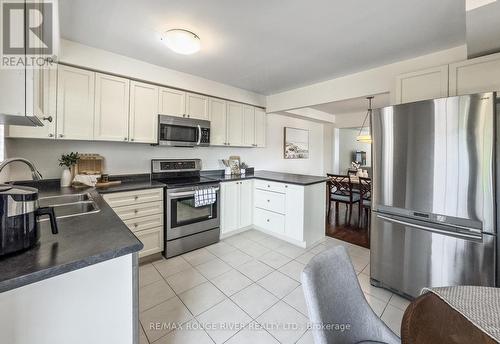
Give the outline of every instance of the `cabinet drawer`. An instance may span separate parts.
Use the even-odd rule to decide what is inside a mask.
[[[262,180],[256,179],[255,182],[255,188],[258,189],[265,190],[282,193],[285,193],[286,186],[284,183],[280,183]]]
[[[157,227],[163,227],[163,213],[158,214],[125,220],[124,222],[132,232],[136,232]]]
[[[139,240],[143,243],[144,247],[139,253],[139,257],[142,257],[163,251],[164,244],[163,237],[163,227],[156,228],[140,231],[134,233]]]
[[[132,205],[113,208],[117,215],[123,220],[135,219],[136,218],[163,213],[163,202],[159,201],[155,202],[136,204]]]
[[[255,190],[255,206],[263,209],[272,211],[283,214],[285,213],[285,195],[281,193],[266,191],[259,189]]]
[[[150,189],[131,191],[117,193],[105,194],[104,193],[103,197],[110,206],[114,208],[117,207],[125,206],[142,203],[159,201],[163,200],[163,188],[156,188],[154,189]]]
[[[269,211],[259,208],[254,208],[254,224],[259,227],[276,233],[283,234],[285,225],[285,216],[280,214]]]

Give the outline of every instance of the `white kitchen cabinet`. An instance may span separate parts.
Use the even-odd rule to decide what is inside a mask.
[[[239,186],[238,182],[226,182],[220,184],[221,194],[221,235],[225,235],[239,229],[238,225],[239,223],[239,216],[238,212],[239,208]]]
[[[239,228],[244,228],[252,225],[253,221],[253,184],[252,180],[244,180],[239,182],[239,193],[240,191],[239,199]]]
[[[130,86],[130,109],[129,132],[129,139],[132,142],[147,143],[156,143],[157,139],[159,96],[159,88],[153,85],[141,82],[131,81]]]
[[[244,229],[252,225],[253,221],[253,184],[252,180],[242,180],[244,181],[225,182],[221,184],[221,234],[224,236],[229,234],[234,231]]]
[[[448,96],[448,65],[445,65],[400,75],[397,77],[396,92],[396,103],[400,104],[422,100],[446,97]]]
[[[198,94],[190,93],[186,93],[186,98],[185,102],[186,106],[186,110],[185,113],[188,118],[193,118],[207,120],[208,118],[208,97]]]
[[[208,98],[209,109],[210,131],[210,145],[225,145],[227,141],[227,114],[226,101],[220,99],[212,98]]]
[[[266,123],[266,114],[264,110],[260,108],[255,108],[255,146],[257,147],[261,147],[261,148],[266,146],[266,132],[267,128]]]
[[[118,141],[128,141],[129,125],[129,98],[130,80],[101,73],[96,73],[95,80],[94,138],[95,140]]]
[[[495,91],[500,92],[500,53],[497,53],[456,63],[450,64],[449,69],[450,73],[449,78],[449,92],[450,96],[460,95],[484,92]]]
[[[285,194],[285,235],[293,240],[302,241],[304,240],[304,219],[304,197],[305,187],[296,185],[287,184]]]
[[[164,229],[163,224],[164,214],[163,189],[159,188],[104,194],[103,198],[139,240],[143,243],[144,247],[139,253],[139,257],[143,257],[164,251]]]
[[[320,183],[304,186],[256,179],[254,182],[254,210],[253,223],[255,228],[302,247],[306,247],[314,244],[323,238],[325,234],[325,213],[326,209],[325,200],[325,183]]]
[[[172,116],[185,117],[186,113],[186,92],[174,89],[169,88],[161,87],[159,91],[159,113],[163,115],[168,115]]]
[[[227,102],[227,144],[231,146],[243,146],[244,130],[244,120],[243,105],[239,103],[231,102]]]
[[[255,109],[253,106],[243,105],[243,146],[255,147],[255,141]]]
[[[58,75],[57,98],[57,139],[80,140],[92,140],[94,128],[94,99],[95,73],[90,71],[67,66],[63,65],[59,65]]]
[[[7,132],[7,137],[35,138],[54,139],[56,135],[56,110],[57,80],[57,69],[53,68],[39,69],[33,71],[33,83],[35,88],[34,93],[34,113],[42,122],[45,125],[41,127],[15,126],[9,126]]]

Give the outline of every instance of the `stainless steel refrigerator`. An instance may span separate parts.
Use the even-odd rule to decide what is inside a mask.
[[[496,142],[496,93],[482,93],[473,95],[444,98],[399,105],[374,110],[371,119],[373,143],[373,179],[371,237],[371,281],[373,285],[381,286],[410,297],[417,297],[423,287],[458,285],[496,286],[496,204],[495,200]]]

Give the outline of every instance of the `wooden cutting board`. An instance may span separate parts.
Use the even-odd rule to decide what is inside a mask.
[[[120,185],[121,183],[121,181],[111,181],[107,182],[101,183],[103,182],[97,182],[95,186],[95,187],[102,188],[113,186]]]

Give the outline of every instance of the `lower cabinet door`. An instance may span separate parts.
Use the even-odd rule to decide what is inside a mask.
[[[144,257],[156,253],[162,252],[164,248],[163,231],[163,227],[159,227],[157,228],[140,231],[134,233],[139,240],[143,243],[144,247],[139,253],[139,257]]]
[[[258,208],[254,208],[254,222],[256,226],[261,228],[278,234],[285,234],[285,216],[277,213]]]
[[[239,228],[243,228],[252,225],[253,215],[252,217],[253,205],[253,184],[252,180],[247,180],[239,182],[239,213]]]
[[[224,234],[238,229],[239,223],[239,182],[228,182],[224,183],[221,183],[221,195],[222,193],[221,202],[221,233]]]

